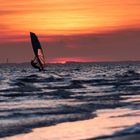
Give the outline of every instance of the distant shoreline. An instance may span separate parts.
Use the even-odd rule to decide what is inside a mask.
[[[47,64],[51,64],[51,65],[55,64],[59,64],[63,65],[67,64],[80,63],[140,63],[140,60],[135,60],[137,61],[133,60],[130,60],[126,61],[97,61],[99,62],[91,61],[84,62],[74,61],[68,61],[65,63],[45,63]],[[30,65],[30,62],[20,62],[22,63],[18,62],[16,63],[0,63],[0,65]]]

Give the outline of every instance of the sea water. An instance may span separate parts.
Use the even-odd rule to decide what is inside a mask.
[[[123,128],[122,132],[117,130],[117,124],[110,129],[114,130],[112,134],[108,135],[109,138],[118,135],[122,135],[136,133],[140,132],[140,110],[140,62],[111,62],[109,63],[77,63],[55,64],[51,64],[47,66],[45,72],[38,72],[38,70],[34,69],[28,64],[9,64],[0,65],[0,138],[12,136],[17,134],[26,133],[30,133],[32,129],[45,126],[50,126],[66,122],[74,122],[87,120],[94,119],[104,116],[106,114],[106,110],[108,110],[112,113],[116,113],[116,115],[111,117],[115,119],[126,117],[125,118],[128,122],[133,118],[131,117],[136,117],[137,121],[132,126],[125,124],[125,127],[123,124],[119,126]],[[117,114],[114,110],[119,108],[119,110],[124,110],[122,115]],[[98,137],[107,137],[106,135],[99,134]],[[73,135],[73,140],[75,139]]]

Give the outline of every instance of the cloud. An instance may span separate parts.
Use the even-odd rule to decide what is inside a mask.
[[[5,15],[9,15],[17,13],[17,11],[9,10],[0,10],[0,14],[1,16]]]
[[[106,59],[113,60],[127,60],[132,59],[136,60],[140,59],[140,55],[139,54],[140,50],[139,45],[140,47],[140,42],[139,38],[140,34],[140,29],[127,29],[129,30],[124,30],[113,32],[101,34],[87,34],[81,35],[67,36],[63,36],[57,37],[56,41],[55,38],[55,36],[53,41],[46,43],[48,44],[47,46],[48,54],[50,54],[54,57],[87,57],[95,59],[99,59],[99,60],[103,59],[108,60]]]
[[[42,1],[34,0],[27,1],[19,0],[13,0],[15,1],[7,0],[8,1],[0,0],[2,1],[0,5],[1,23],[10,26],[11,31],[15,30],[19,32],[26,32],[32,30],[37,31],[41,34],[65,34],[89,33],[105,31],[112,29],[118,29],[118,27],[122,27],[126,26],[137,25],[139,28],[140,22],[140,7],[139,9],[140,1],[138,0],[119,0],[115,1],[105,0],[100,1],[98,0],[49,0],[40,0]],[[0,31],[1,33],[1,28]]]
[[[40,41],[43,47],[45,55],[48,61],[49,60],[57,60],[61,58],[68,58],[69,61],[71,57],[72,58],[77,58],[83,60],[107,61],[111,61],[130,60],[140,60],[140,54],[139,56],[140,48],[140,38],[139,40],[140,32],[140,28],[136,28],[138,29],[130,29],[120,30],[112,32],[109,32],[97,34],[91,34],[75,35],[61,36],[63,35],[50,36],[38,35]],[[29,61],[33,57],[33,53],[30,41],[30,37],[26,35],[27,36],[17,36],[9,37],[10,39],[5,40],[5,42],[0,41],[0,58],[5,58],[9,57],[10,58],[14,61]]]

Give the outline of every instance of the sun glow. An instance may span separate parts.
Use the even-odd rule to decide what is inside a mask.
[[[64,57],[60,58],[50,59],[49,62],[54,63],[59,63],[64,64],[68,62],[88,62],[86,61],[91,62],[89,61],[93,62],[95,60],[87,58],[81,58],[71,57],[67,57],[65,58]]]
[[[30,47],[30,43],[29,32],[35,32],[39,38],[42,45],[46,49],[45,52],[47,54],[47,58],[48,62],[55,62],[64,63],[68,61],[90,61],[91,57],[93,61],[103,61],[110,60],[108,61],[119,60],[135,60],[139,59],[139,43],[140,15],[140,0],[96,0],[31,0],[27,1],[23,0],[6,0],[8,1],[1,0],[0,9],[1,20],[0,25],[0,60],[4,58],[6,53],[8,55],[5,57],[14,58],[10,61],[29,61],[32,51]],[[22,55],[18,53],[16,52],[23,52]],[[135,46],[132,49],[131,46]],[[58,57],[62,57],[61,59]]]
[[[26,34],[28,32],[32,31],[37,32],[40,34],[75,34],[99,32],[107,30],[119,28],[123,28],[126,26],[140,26],[140,0],[134,0],[133,1],[127,0],[122,1],[120,0],[115,1],[111,1],[103,0],[101,3],[97,0],[68,0],[67,1],[61,0],[50,0],[46,1],[46,0],[35,1],[31,0],[32,1],[26,1],[22,2],[17,0],[13,1],[7,0],[10,2],[3,2],[0,6],[1,21],[0,25],[2,26],[1,30],[3,33],[7,31],[16,34],[22,33]]]

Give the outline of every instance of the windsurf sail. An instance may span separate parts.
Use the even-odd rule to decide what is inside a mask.
[[[31,41],[33,49],[35,56],[34,60],[31,61],[31,64],[34,64],[32,66],[36,67],[34,68],[40,68],[38,69],[43,70],[45,66],[45,59],[44,55],[43,50],[39,41],[36,35],[35,34],[35,33],[30,32]]]

